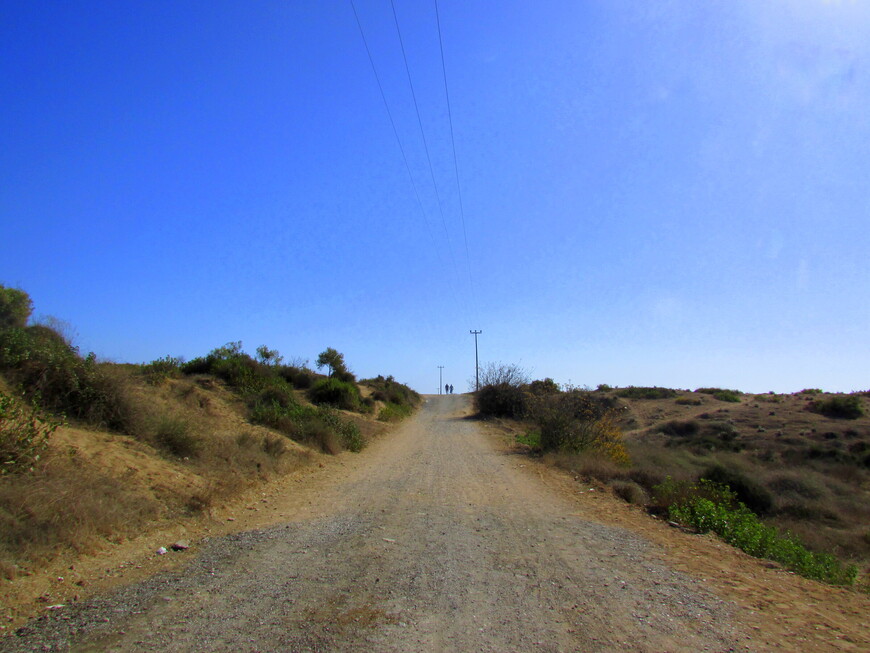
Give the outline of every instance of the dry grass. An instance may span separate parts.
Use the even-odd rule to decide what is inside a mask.
[[[44,560],[62,548],[69,548],[79,552],[88,550],[97,539],[110,539],[122,537],[133,532],[145,522],[160,515],[164,507],[146,493],[124,485],[75,455],[59,453],[51,456],[30,474],[0,479],[0,562],[8,578],[23,566]]]
[[[245,422],[246,405],[220,384],[201,385],[192,379],[165,379],[154,385],[120,366],[107,372],[118,379],[119,392],[124,392],[128,430],[132,437],[73,426],[61,428],[53,437],[47,457],[31,472],[0,478],[0,576],[14,578],[25,569],[42,564],[63,551],[92,552],[139,530],[156,519],[176,519],[208,509],[216,502],[310,463],[314,454],[280,434]],[[330,442],[317,442],[317,446],[330,447]]]
[[[631,467],[616,465],[602,457],[588,454],[547,454],[543,459],[587,481],[596,480],[628,502],[644,502],[653,511],[657,510],[654,488],[667,477],[691,483],[718,466],[720,476],[747,481],[745,491],[753,490],[773,500],[763,508],[765,523],[796,534],[812,551],[832,553],[846,561],[858,564],[866,576],[870,573],[870,415],[848,420],[833,418],[813,412],[813,402],[832,396],[819,392],[790,395],[741,395],[739,403],[724,403],[709,395],[679,391],[674,398],[623,398],[627,405],[622,424],[631,426],[623,438],[631,458]],[[515,436],[525,432],[517,422]]]

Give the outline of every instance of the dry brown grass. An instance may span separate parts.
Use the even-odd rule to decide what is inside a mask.
[[[19,575],[24,569],[42,564],[62,552],[91,553],[160,519],[182,519],[187,515],[207,510],[215,503],[311,463],[314,452],[273,431],[246,423],[244,403],[218,383],[202,384],[190,379],[167,379],[152,385],[121,365],[107,372],[118,380],[118,392],[124,392],[129,436],[74,426],[61,427],[52,438],[48,456],[31,472],[0,478],[0,575],[9,578]],[[328,448],[328,441],[316,445]]]
[[[96,540],[124,537],[147,521],[160,515],[165,507],[146,493],[125,485],[73,454],[60,452],[50,456],[30,474],[0,478],[0,563],[6,576],[10,577],[24,566],[46,560],[63,547],[80,552],[90,549]]]

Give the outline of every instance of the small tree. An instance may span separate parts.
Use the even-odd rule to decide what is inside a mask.
[[[26,324],[33,310],[32,300],[28,294],[20,289],[8,288],[0,285],[0,329],[15,328],[23,328]]]
[[[329,347],[319,354],[316,363],[316,367],[320,369],[325,366],[330,370],[329,376],[343,376],[347,371],[343,355],[333,348]]]
[[[269,350],[266,345],[262,345],[256,348],[258,362],[271,366],[278,366],[283,362],[284,358],[277,350]]]

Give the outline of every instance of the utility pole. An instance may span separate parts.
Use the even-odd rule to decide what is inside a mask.
[[[470,330],[470,333],[474,335],[475,341],[475,370],[476,386],[475,391],[479,390],[479,374],[478,351],[478,340],[477,336],[482,333],[482,330]]]
[[[439,395],[442,394],[442,390],[443,386],[441,382],[442,382],[442,371],[444,367],[440,365],[436,367],[440,368],[439,369]]]

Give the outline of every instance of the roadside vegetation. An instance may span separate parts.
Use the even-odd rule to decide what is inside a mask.
[[[485,381],[474,399],[480,417],[498,419],[500,426],[514,435],[518,448],[571,472],[576,478],[602,485],[619,497],[656,515],[700,532],[710,531],[751,554],[770,559],[807,577],[834,584],[867,587],[870,558],[870,423],[866,410],[869,393],[829,394],[815,388],[790,395],[753,395],[722,388],[700,388],[694,391],[654,387],[615,388],[602,384],[595,390],[559,387],[549,379],[531,381],[520,368],[508,365],[485,366]]]
[[[339,352],[328,347],[316,362],[329,373],[324,377],[298,359],[287,365],[279,352],[262,344],[252,356],[244,351],[241,342],[230,342],[188,362],[170,355],[140,365],[100,362],[92,352],[83,356],[55,319],[31,324],[32,302],[25,291],[0,286],[0,577],[12,578],[65,550],[81,552],[136,532],[150,521],[199,513],[253,486],[310,463],[318,453],[360,452],[368,439],[384,429],[373,419],[396,420],[412,414],[420,396],[391,377],[367,380],[360,386]]]

